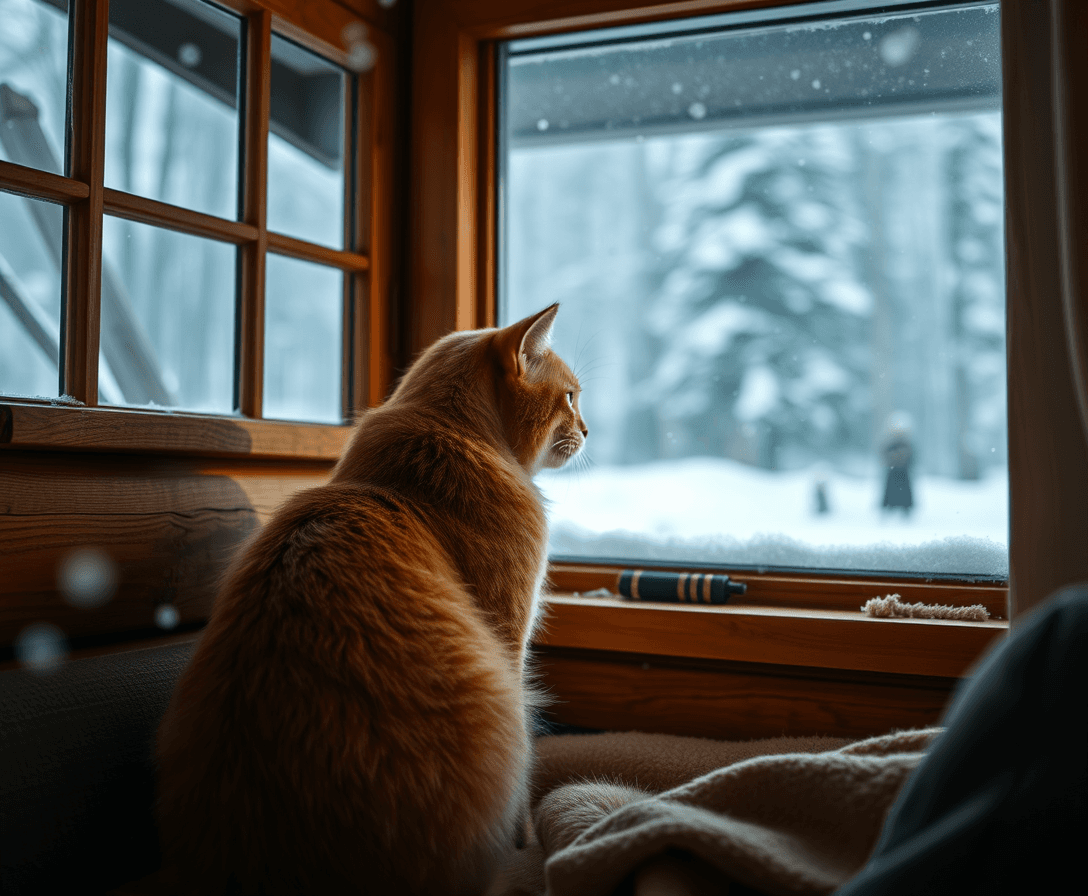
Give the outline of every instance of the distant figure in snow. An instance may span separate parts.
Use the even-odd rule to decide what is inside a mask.
[[[829,498],[828,482],[829,474],[827,464],[821,463],[815,467],[814,484],[814,501],[813,510],[815,515],[828,515],[831,510]]]
[[[887,473],[882,508],[886,512],[892,510],[901,510],[905,518],[910,515],[913,505],[913,499],[909,473],[912,457],[911,427],[909,417],[902,412],[891,415],[881,449],[882,456],[887,469]]]

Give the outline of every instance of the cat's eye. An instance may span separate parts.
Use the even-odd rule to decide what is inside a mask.
[[[574,393],[572,392],[567,392],[566,395],[567,402],[569,406],[573,407],[573,403]]]

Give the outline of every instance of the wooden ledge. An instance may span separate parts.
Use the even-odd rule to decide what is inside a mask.
[[[0,449],[6,448],[183,455],[189,457],[227,457],[276,458],[336,462],[346,445],[352,430],[350,425],[314,424],[129,409],[79,407],[38,403],[0,403]]]
[[[966,580],[940,577],[932,579],[884,572],[839,572],[814,569],[801,572],[781,570],[758,571],[740,568],[728,570],[730,576],[748,586],[743,598],[736,599],[733,604],[855,611],[869,599],[897,593],[906,604],[915,602],[957,606],[984,605],[993,619],[1003,619],[1007,614],[1008,583],[989,580]],[[556,593],[588,592],[601,588],[615,591],[623,565],[592,563],[557,562],[550,564],[548,578]],[[715,573],[727,570],[687,563],[684,572]],[[650,562],[636,564],[643,569],[677,569],[677,564],[663,565]]]
[[[69,204],[87,199],[90,192],[89,186],[85,183],[47,171],[31,168],[0,159],[0,186],[6,192],[31,198],[64,204]]]
[[[734,605],[710,607],[636,603],[617,600],[583,598],[559,594],[549,598],[547,615],[535,641],[537,645],[685,658],[949,678],[962,677],[984,651],[1008,631],[1004,621],[974,622],[910,619],[876,619],[856,611]]]

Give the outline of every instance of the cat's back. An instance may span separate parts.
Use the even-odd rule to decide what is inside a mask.
[[[159,731],[159,820],[165,858],[189,892],[334,893],[481,893],[512,844],[527,808],[530,749],[526,719],[525,661],[546,566],[547,525],[533,473],[563,465],[577,453],[588,431],[577,408],[578,379],[547,347],[557,305],[506,328],[450,334],[418,357],[386,404],[365,414],[328,484],[289,500],[242,552],[223,585],[191,664],[182,676]]]
[[[369,880],[375,892],[456,892],[459,879],[471,893],[513,836],[513,818],[505,819],[521,781],[526,748],[518,676],[504,648],[477,611],[421,509],[386,487],[335,482],[290,500],[245,551],[226,583],[190,666],[182,678],[159,733],[160,817],[167,854],[202,871],[194,891],[338,892]],[[440,883],[418,876],[426,869],[441,869]]]

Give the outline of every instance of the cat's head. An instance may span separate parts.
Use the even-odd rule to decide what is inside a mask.
[[[571,370],[549,347],[551,331],[558,308],[558,303],[505,328],[455,332],[437,341],[418,358],[403,378],[386,406],[413,406],[454,419],[481,439],[508,445],[519,464],[532,475],[544,468],[560,468],[581,451],[589,431],[579,411],[580,384]]]
[[[558,302],[540,312],[494,332],[490,341],[490,349],[498,371],[497,393],[499,409],[507,439],[519,463],[531,473],[547,468],[560,468],[582,450],[589,432],[579,410],[580,383],[566,363],[550,348],[551,332],[559,306]]]

